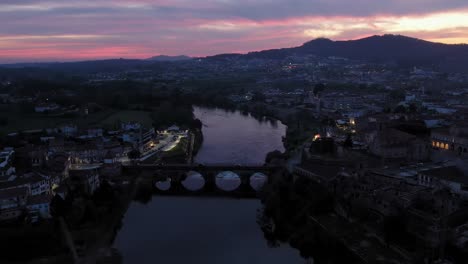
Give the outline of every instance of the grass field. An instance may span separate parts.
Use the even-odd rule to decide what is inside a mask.
[[[0,127],[0,135],[5,135],[10,133],[28,130],[34,130],[52,128],[65,124],[75,124],[83,128],[92,126],[96,126],[111,129],[119,128],[121,122],[139,122],[148,128],[153,124],[149,113],[142,111],[121,110],[107,109],[91,114],[85,117],[70,118],[58,117],[51,117],[46,115],[33,113],[29,114],[22,113],[18,108],[10,106],[0,106],[0,119],[8,120],[6,124]]]
[[[114,129],[119,127],[121,122],[137,122],[141,123],[144,127],[151,127],[152,125],[152,120],[149,112],[129,110],[124,110],[122,111],[117,111],[112,114],[100,122],[103,126],[110,129]]]

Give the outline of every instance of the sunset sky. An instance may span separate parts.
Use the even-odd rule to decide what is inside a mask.
[[[309,40],[319,37],[325,37],[337,40],[355,39],[377,34],[401,34],[444,43],[468,43],[468,0],[462,0],[132,0],[56,0],[0,0],[0,63],[48,61],[66,61],[111,58],[145,58],[161,54],[201,56],[233,52],[243,52],[273,48],[297,46]]]

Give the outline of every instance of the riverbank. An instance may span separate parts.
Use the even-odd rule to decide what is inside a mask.
[[[313,257],[318,263],[375,263],[378,259],[378,263],[411,263],[411,259],[399,250],[389,245],[375,232],[355,221],[351,221],[339,215],[340,205],[326,187],[308,177],[295,175],[295,176],[278,180],[265,186],[264,192],[262,194],[263,211],[259,221],[265,233],[273,242],[278,241],[290,243],[294,247],[300,250],[302,256]]]
[[[191,129],[188,135],[188,137],[180,139],[176,147],[166,152],[162,152],[160,156],[154,158],[145,163],[153,163],[157,161],[161,163],[170,164],[193,163],[193,159],[197,154],[201,147],[203,142],[203,132],[199,129]]]
[[[68,201],[72,201],[70,207],[52,219],[32,226],[19,226],[15,228],[0,229],[2,250],[1,263],[42,263],[46,264],[59,263],[79,263],[86,264],[97,263],[101,259],[111,257],[112,263],[119,264],[118,256],[111,256],[109,249],[117,231],[121,225],[121,221],[126,212],[135,192],[134,187],[138,185],[138,178],[123,175],[120,180],[114,179],[113,188],[108,184],[102,184],[92,196],[71,195]],[[27,247],[27,254],[22,252]],[[79,257],[77,261],[73,256]]]

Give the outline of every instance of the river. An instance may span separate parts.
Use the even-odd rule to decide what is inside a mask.
[[[258,200],[243,200],[216,198],[168,197],[156,196],[148,204],[132,203],[124,219],[122,228],[117,235],[114,245],[123,256],[124,263],[136,263],[141,264],[164,263],[184,264],[189,263],[257,264],[304,263],[298,251],[286,245],[275,248],[269,248],[262,232],[256,222],[256,214],[261,205]],[[210,109],[195,107],[193,114],[203,122],[204,143],[195,158],[196,162],[207,164],[220,163],[251,164],[262,164],[268,152],[276,150],[283,151],[282,137],[286,131],[286,127],[279,122],[259,121],[248,115],[216,109]]]

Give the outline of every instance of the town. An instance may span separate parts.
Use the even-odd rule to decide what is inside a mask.
[[[219,55],[214,57],[188,59],[176,62],[118,60],[44,65],[36,68],[30,65],[0,67],[0,129],[1,133],[0,172],[0,228],[30,229],[36,227],[46,230],[60,216],[64,216],[62,203],[74,198],[73,212],[67,212],[68,225],[82,228],[85,215],[86,210],[77,215],[80,207],[89,208],[86,198],[93,197],[94,207],[111,210],[114,199],[102,206],[103,194],[110,188],[114,194],[122,187],[121,194],[129,196],[137,175],[128,175],[122,167],[139,164],[152,165],[182,164],[207,166],[211,164],[195,164],[194,158],[202,144],[204,124],[193,116],[193,106],[200,106],[235,111],[263,122],[278,120],[288,127],[283,139],[285,151],[269,152],[263,165],[281,166],[286,174],[297,180],[304,178],[311,180],[333,198],[332,212],[314,215],[313,219],[331,234],[340,237],[351,251],[366,264],[382,256],[394,263],[413,263],[416,258],[428,261],[449,259],[462,264],[468,253],[468,103],[468,74],[429,66],[400,67],[394,64],[329,56],[288,56],[284,59],[252,58]]]

